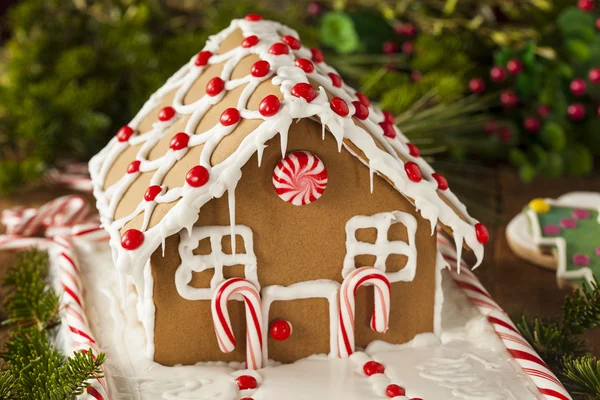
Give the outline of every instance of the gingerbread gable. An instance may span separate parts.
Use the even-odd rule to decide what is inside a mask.
[[[94,191],[103,224],[110,234],[115,263],[120,271],[141,279],[142,268],[156,249],[170,236],[184,229],[191,230],[204,204],[227,193],[229,200],[231,227],[235,226],[235,188],[242,176],[241,169],[255,153],[260,161],[266,142],[280,134],[281,152],[285,156],[289,127],[298,119],[308,118],[321,123],[323,135],[333,134],[341,151],[348,151],[369,168],[371,174],[377,173],[411,201],[423,217],[431,222],[432,234],[438,223],[452,232],[460,254],[463,244],[472,249],[480,263],[487,234],[484,227],[468,215],[465,207],[448,188],[445,179],[434,171],[419,155],[419,150],[393,125],[393,117],[370,104],[366,97],[345,84],[334,69],[325,64],[320,50],[303,48],[296,32],[276,22],[249,17],[242,20],[234,20],[228,28],[209,39],[204,49],[177,72],[151,97],[138,114],[90,163]]]

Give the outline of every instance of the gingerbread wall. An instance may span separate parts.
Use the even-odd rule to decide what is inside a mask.
[[[269,142],[259,169],[256,155],[242,168],[243,176],[236,190],[236,223],[249,226],[254,232],[254,249],[258,262],[258,276],[262,287],[275,284],[288,285],[298,282],[319,279],[342,280],[341,273],[346,241],[345,224],[352,216],[399,210],[412,214],[418,221],[416,240],[418,251],[416,276],[413,282],[392,283],[390,330],[384,335],[370,330],[369,321],[373,303],[373,288],[360,288],[357,296],[356,345],[362,347],[376,339],[397,343],[405,342],[419,333],[433,331],[436,243],[429,222],[422,219],[411,204],[382,178],[374,176],[374,193],[370,193],[369,170],[345,149],[338,153],[336,142],[329,133],[322,141],[320,124],[304,120],[292,126],[287,151],[306,150],[315,154],[324,162],[329,174],[327,189],[319,200],[306,206],[297,207],[283,201],[276,195],[272,183],[272,172],[281,155],[279,137]],[[209,301],[188,301],[179,296],[174,283],[175,272],[180,263],[178,248],[179,236],[167,238],[165,256],[159,248],[151,258],[154,283],[154,300],[156,308],[155,331],[155,361],[166,365],[191,364],[201,361],[245,361],[245,319],[242,302],[231,301],[228,307],[238,344],[232,354],[220,353],[214,332]],[[284,318],[292,323],[293,335],[281,343],[268,338],[269,358],[289,363],[313,353],[329,353],[329,316],[327,299],[308,299],[289,301],[277,301],[272,304],[269,320]],[[208,203],[202,208],[196,225],[230,225],[227,195]],[[192,286],[208,287],[212,275],[210,271],[194,274]],[[389,234],[389,240],[407,240],[406,230],[397,223]],[[388,271],[395,271],[403,267],[405,258],[396,256],[388,259]],[[224,267],[225,277],[243,276],[243,267]],[[375,241],[375,230],[357,231],[358,239]],[[370,257],[357,257],[357,266],[370,265],[374,260]],[[201,243],[198,252],[210,251]]]

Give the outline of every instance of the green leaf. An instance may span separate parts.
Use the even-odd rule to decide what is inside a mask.
[[[521,73],[517,78],[516,87],[520,98],[528,98],[536,94],[538,90],[537,85],[538,87],[536,76],[532,74],[525,73]]]
[[[569,174],[578,176],[585,175],[591,172],[593,168],[593,157],[590,150],[584,146],[580,144],[573,144],[567,149],[565,158],[566,168]]]
[[[577,39],[573,39],[566,42],[566,48],[568,53],[571,58],[578,62],[584,62],[589,60],[591,56],[590,47],[585,41]]]
[[[559,152],[563,150],[566,144],[566,135],[564,130],[559,123],[552,121],[548,121],[543,127],[540,133],[539,137],[542,142],[546,148]]]
[[[494,64],[498,66],[506,66],[509,60],[510,60],[516,56],[515,52],[511,49],[507,47],[502,47],[501,49],[497,51],[494,55]]]
[[[321,20],[320,32],[321,34],[321,40],[323,44],[333,49],[340,54],[348,54],[356,51],[359,47],[360,42],[353,21],[348,14],[341,12],[327,12]]]
[[[560,14],[557,20],[557,24],[565,36],[571,37],[575,36],[583,39],[590,40],[586,36],[591,33],[593,39],[594,34],[595,19],[592,13],[582,11],[576,7],[569,7]],[[583,37],[579,36],[583,33]],[[591,31],[586,33],[586,30]]]
[[[528,164],[524,164],[519,168],[518,173],[519,176],[522,181],[528,183],[532,181],[535,177],[537,173],[535,168],[532,165]]]
[[[547,153],[547,158],[545,163],[542,168],[542,173],[546,176],[555,178],[562,176],[564,168],[563,158],[559,153],[553,152]]]
[[[511,148],[509,152],[509,159],[512,164],[516,166],[521,166],[527,163],[528,161],[527,157],[525,153],[525,152],[520,149],[516,148]]]

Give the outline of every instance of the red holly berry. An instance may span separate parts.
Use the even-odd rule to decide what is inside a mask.
[[[393,139],[396,137],[396,133],[393,125],[383,122],[379,123],[379,124],[383,130],[383,134],[387,137]]]
[[[420,182],[422,179],[422,172],[419,166],[415,163],[411,161],[408,162],[404,164],[404,168],[406,172],[409,179],[414,182]]]
[[[346,117],[349,113],[349,109],[347,103],[342,99],[338,97],[333,97],[330,101],[330,106],[333,111],[337,114],[343,117]]]
[[[596,22],[595,26],[596,24],[596,29],[599,30],[600,30],[600,18],[598,18],[597,20],[596,18]]]
[[[251,21],[254,22],[263,20],[263,18],[261,15],[257,14],[247,14],[244,19],[247,21]]]
[[[355,109],[354,117],[355,117],[360,120],[366,120],[369,114],[369,110],[368,107],[367,107],[359,101],[353,101],[352,104],[354,105]]]
[[[311,102],[317,97],[317,93],[315,89],[308,83],[297,83],[292,87],[291,94],[296,97],[304,98],[307,102]]]
[[[144,199],[149,202],[152,201],[161,193],[162,189],[159,185],[153,185],[149,187],[148,187],[144,195]]]
[[[134,130],[130,127],[128,125],[124,125],[126,126],[121,127],[117,133],[116,137],[119,142],[124,142],[128,141],[130,137],[134,134]]]
[[[329,78],[330,78],[333,85],[333,86],[338,88],[342,87],[342,82],[343,84],[342,78],[338,75],[334,73],[328,73]]]
[[[580,96],[585,94],[587,90],[587,86],[586,82],[582,79],[577,78],[577,79],[572,80],[570,84],[570,89],[573,94],[577,96]]]
[[[278,341],[282,341],[286,340],[291,336],[292,332],[292,326],[290,322],[282,319],[279,319],[272,322],[271,324],[269,333],[272,338]]]
[[[600,117],[600,106],[599,105],[597,109],[597,113]]]
[[[508,61],[507,65],[507,69],[511,74],[516,75],[520,74],[523,71],[524,67],[521,61],[517,59],[512,59]]]
[[[292,49],[294,50],[298,50],[300,49],[302,45],[300,40],[294,37],[289,35],[286,35],[282,37],[282,41],[286,44]]]
[[[210,58],[213,54],[212,52],[208,51],[204,50],[206,51],[201,51],[197,56],[195,60],[195,65],[198,66],[205,66],[207,65]]]
[[[505,108],[513,108],[517,106],[519,102],[519,100],[517,96],[513,91],[509,90],[502,92],[501,95],[500,99],[502,104]]]
[[[570,119],[575,121],[579,121],[585,118],[586,114],[586,110],[583,104],[579,103],[574,103],[570,105],[569,105],[567,109],[567,114]]]
[[[495,134],[498,132],[499,127],[497,122],[492,120],[488,121],[484,124],[484,131],[490,135]]]
[[[300,58],[295,60],[295,65],[300,68],[306,73],[310,73],[314,71],[314,64],[309,60],[304,58]]]
[[[186,175],[186,182],[192,187],[200,187],[204,185],[208,182],[209,178],[209,173],[207,169],[202,166],[198,165],[191,168]]]
[[[310,49],[311,53],[311,56],[312,60],[316,63],[320,63],[324,61],[324,57],[322,52],[320,49],[316,48],[312,48]]]
[[[315,16],[317,16],[321,11],[321,7],[318,3],[314,2],[312,2],[307,5],[307,11],[310,15]]]
[[[278,42],[271,45],[271,46],[268,51],[270,54],[277,55],[284,55],[289,54],[289,46],[284,43]]]
[[[173,136],[173,137],[170,142],[170,148],[175,151],[183,149],[187,147],[189,142],[190,136],[184,132],[180,132]]]
[[[359,92],[357,92],[356,95],[357,99],[364,105],[367,107],[371,106],[370,105],[370,101],[367,96]]]
[[[398,45],[395,41],[391,40],[387,40],[389,41],[385,41],[382,45],[382,51],[387,54],[392,54],[397,52],[398,50]]]
[[[432,175],[431,175],[436,181],[438,185],[438,189],[442,191],[444,191],[448,189],[449,187],[447,180],[444,176],[438,173],[432,173]]]
[[[500,129],[499,134],[500,139],[505,142],[509,140],[512,136],[512,131],[511,129],[507,127],[504,127]]]
[[[215,77],[208,81],[206,85],[206,93],[210,96],[215,96],[219,94],[223,91],[225,86],[225,82],[219,77]]]
[[[407,147],[409,150],[409,154],[414,157],[420,157],[420,152],[419,148],[415,145],[411,143],[406,143]]]
[[[484,92],[486,88],[484,80],[481,78],[474,78],[470,80],[469,84],[469,88],[472,93],[480,93]]]
[[[258,383],[256,379],[254,377],[247,375],[243,375],[236,378],[236,382],[238,386],[239,390],[246,390],[255,389],[258,387]]]
[[[144,240],[144,234],[140,231],[136,229],[129,229],[122,234],[121,241],[121,246],[126,250],[134,250],[138,248],[143,244]]]
[[[533,117],[529,117],[525,119],[523,124],[526,131],[533,133],[538,132],[540,128],[540,122],[537,118]]]
[[[382,113],[384,118],[384,122],[389,124],[393,124],[395,123],[395,119],[392,113],[386,110],[385,109]]]
[[[164,122],[170,120],[176,113],[175,109],[173,107],[167,106],[169,107],[165,107],[159,111],[158,116],[159,121]]]
[[[537,113],[542,117],[545,117],[552,113],[552,107],[548,105],[542,104],[540,105],[539,105],[537,109]]]
[[[240,113],[238,109],[236,108],[228,108],[223,111],[223,112],[220,117],[220,123],[225,126],[230,126],[236,124],[240,119]]]
[[[418,71],[412,71],[411,74],[411,80],[414,82],[418,82],[422,78],[422,74]]]
[[[595,84],[600,83],[600,68],[594,68],[589,71],[588,76],[590,81]]]
[[[595,4],[593,0],[578,0],[578,8],[582,10],[587,12],[591,11],[595,8]]]
[[[377,374],[382,374],[385,372],[385,368],[382,364],[375,361],[369,361],[365,363],[363,367],[363,371],[367,376],[371,376]]]
[[[128,166],[127,169],[127,173],[130,174],[139,172],[141,161],[137,160],[133,160]]]
[[[485,225],[481,223],[477,223],[475,226],[475,231],[477,240],[482,244],[486,244],[489,240],[489,234],[488,230]]]
[[[391,384],[386,387],[386,394],[388,398],[393,398],[406,395],[405,394],[405,389],[400,386],[396,384]]]
[[[246,37],[242,42],[242,47],[244,48],[248,48],[252,47],[258,43],[259,42],[259,38],[257,36],[253,35],[252,36]]]
[[[501,82],[505,80],[506,76],[506,72],[504,68],[500,66],[496,66],[490,69],[490,78],[495,82]]]
[[[414,43],[411,41],[405,41],[402,45],[401,50],[402,48],[402,52],[408,55],[409,55],[413,54],[415,49],[414,47]]]
[[[260,60],[253,64],[251,68],[251,73],[253,77],[258,77],[258,78],[266,76],[269,73],[270,69],[270,63],[264,60]]]
[[[258,109],[260,114],[266,117],[271,117],[275,115],[279,111],[281,104],[280,99],[275,95],[272,94],[265,97],[261,102]]]

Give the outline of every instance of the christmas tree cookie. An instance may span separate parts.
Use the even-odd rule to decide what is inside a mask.
[[[538,265],[556,270],[559,284],[579,285],[585,282],[591,282],[596,278],[600,278],[600,193],[578,192],[564,195],[557,199],[547,199],[537,198],[530,201],[525,207],[522,213],[513,219],[507,229],[507,237],[512,250],[518,255]]]

